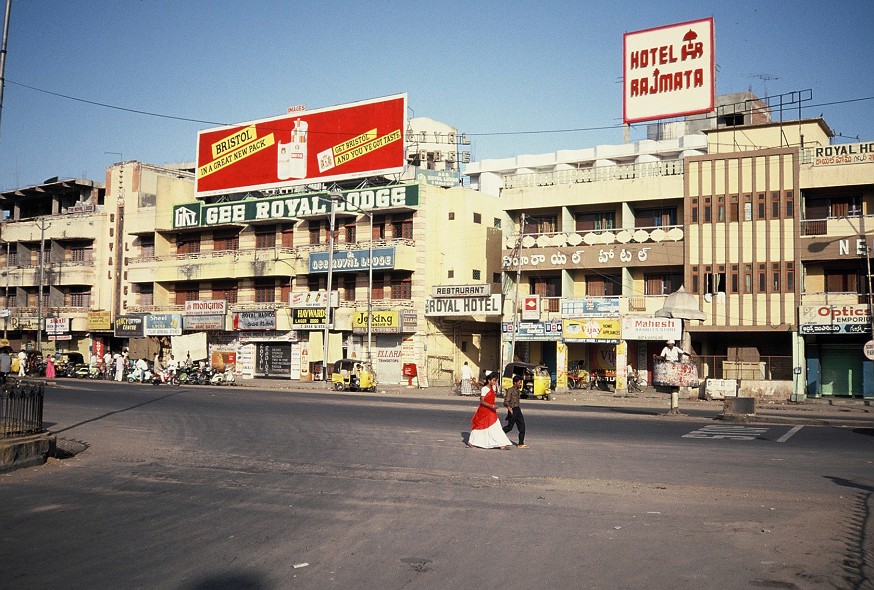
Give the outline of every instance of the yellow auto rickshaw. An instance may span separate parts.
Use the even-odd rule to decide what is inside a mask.
[[[522,375],[522,397],[531,397],[548,400],[551,392],[551,376],[548,369],[545,365],[536,365],[531,363],[515,362],[506,365],[503,372],[501,383],[502,388],[506,390],[512,387],[513,383],[513,375]]]
[[[358,359],[340,359],[334,363],[333,371],[331,377],[333,388],[338,391],[376,391],[377,382],[375,373],[368,364]]]

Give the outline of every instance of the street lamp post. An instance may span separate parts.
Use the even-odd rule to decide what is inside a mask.
[[[329,192],[328,197],[330,201],[329,242],[328,259],[327,282],[327,294],[325,308],[324,343],[323,344],[323,359],[322,378],[327,385],[328,367],[329,332],[331,313],[331,299],[333,267],[334,243],[334,237],[336,214],[336,201],[342,199],[342,194],[336,189]]]

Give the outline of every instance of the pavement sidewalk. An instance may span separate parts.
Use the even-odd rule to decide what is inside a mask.
[[[865,428],[874,428],[874,400],[858,398],[810,398],[800,402],[773,402],[757,400],[755,414],[730,415],[724,414],[724,401],[681,398],[679,404],[680,413],[693,412],[697,415],[711,412],[714,418],[723,418],[726,422],[795,424]],[[550,396],[550,401],[527,401],[528,404],[544,404],[550,406],[583,406],[637,409],[656,416],[665,415],[669,408],[669,395],[649,387],[643,392],[619,397],[612,392],[581,390],[572,390],[567,393],[555,393]],[[381,383],[376,393],[362,392],[341,392],[345,395],[354,395],[364,397],[387,396],[411,399],[465,399],[455,394],[451,387],[437,387],[421,388]],[[308,382],[274,379],[239,380],[242,387],[337,394],[323,382]]]

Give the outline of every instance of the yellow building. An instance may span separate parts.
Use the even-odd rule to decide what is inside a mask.
[[[874,229],[870,215],[874,197],[874,143],[831,145],[832,132],[822,119],[762,123],[760,108],[757,117],[742,118],[672,140],[659,140],[473,163],[468,169],[473,187],[499,194],[508,219],[503,259],[505,276],[521,296],[509,299],[504,313],[505,339],[517,359],[548,364],[561,388],[576,367],[622,374],[626,362],[637,371],[652,370],[651,358],[678,330],[655,317],[668,294],[682,288],[693,296],[704,319],[682,322],[682,345],[696,357],[701,378],[737,379],[746,391],[775,399],[811,395],[874,395],[874,363],[863,355],[863,346],[871,337],[871,265],[869,255]],[[536,310],[525,318],[526,304]]]

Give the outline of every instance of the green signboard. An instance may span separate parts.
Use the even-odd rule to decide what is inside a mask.
[[[228,224],[244,224],[257,221],[274,220],[287,220],[324,215],[330,212],[330,201],[326,192],[312,193],[261,198],[210,204],[198,202],[174,206],[172,221],[174,229],[213,226]],[[417,206],[419,201],[419,184],[409,184],[342,191],[342,199],[336,202],[336,211],[351,213],[401,207]]]

